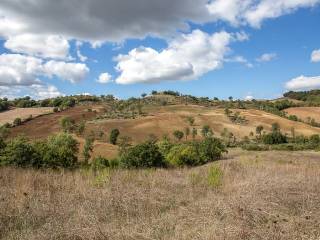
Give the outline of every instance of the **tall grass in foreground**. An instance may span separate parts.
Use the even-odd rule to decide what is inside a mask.
[[[232,240],[251,239],[320,239],[320,170],[319,153],[285,152],[242,152],[234,149],[230,154],[229,159],[195,168],[171,169],[122,170],[118,169],[113,170],[93,171],[89,169],[69,171],[35,170],[8,168],[0,168],[0,239],[56,240],[105,239],[172,239],[176,240],[201,239],[228,239]]]

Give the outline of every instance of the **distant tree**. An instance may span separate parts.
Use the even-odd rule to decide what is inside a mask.
[[[272,126],[272,132],[279,132],[280,130],[280,125],[277,123],[273,123]]]
[[[144,98],[148,95],[146,93],[142,93],[141,96],[143,98]]]
[[[219,101],[219,98],[215,97],[214,96],[214,101]]]
[[[93,150],[94,138],[90,137],[87,137],[85,140],[85,142],[83,150],[83,155],[85,164],[87,165],[91,157],[91,155]]]
[[[190,134],[190,128],[188,127],[186,127],[184,132],[186,140],[187,142],[188,137]]]
[[[258,125],[256,128],[256,134],[259,135],[260,138],[262,134],[262,132],[264,128],[262,125]]]
[[[192,137],[194,141],[197,135],[197,130],[198,129],[194,128],[192,130]]]
[[[231,96],[227,99],[229,99],[229,101],[233,101],[233,97]]]
[[[153,95],[157,95],[159,93],[157,91],[153,90],[152,90],[151,94]]]
[[[178,141],[182,141],[180,140],[184,137],[184,133],[183,132],[179,130],[175,130],[173,133],[173,135]]]
[[[110,134],[110,143],[114,145],[116,145],[118,137],[120,133],[121,132],[117,129],[112,129],[111,133]]]
[[[209,125],[204,125],[202,128],[201,132],[203,137],[209,137],[213,135],[213,132]]]

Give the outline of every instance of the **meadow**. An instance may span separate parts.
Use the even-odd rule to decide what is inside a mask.
[[[234,148],[220,161],[193,168],[132,170],[116,169],[105,169],[97,172],[88,169],[66,170],[43,170],[21,169],[9,167],[0,168],[0,239],[8,240],[15,239],[41,240],[52,239],[158,239],[228,239],[232,240],[243,239],[319,239],[320,235],[320,154],[315,152],[247,152]]]

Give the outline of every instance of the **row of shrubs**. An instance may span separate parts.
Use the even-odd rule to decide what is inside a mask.
[[[91,163],[92,168],[111,167],[136,168],[167,167],[171,167],[192,166],[201,165],[221,158],[223,153],[227,152],[225,147],[218,138],[208,137],[203,140],[198,142],[195,141],[186,143],[173,143],[166,139],[158,142],[154,140],[149,140],[143,143],[134,146],[130,146],[122,150],[120,155],[117,159],[109,160],[102,157],[95,158]],[[72,136],[66,133],[61,133],[49,137],[45,140],[31,141],[23,137],[19,137],[6,141],[0,138],[0,165],[4,166],[9,165],[20,167],[47,168],[73,168],[79,166],[78,156],[79,150],[79,144]],[[83,164],[87,164],[86,160]]]

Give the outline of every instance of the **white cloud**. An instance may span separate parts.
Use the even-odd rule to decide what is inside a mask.
[[[311,61],[314,62],[320,62],[320,49],[316,50],[314,50],[311,55]]]
[[[85,78],[89,71],[89,69],[85,64],[81,63],[68,63],[60,61],[56,61],[52,60],[43,65],[44,69],[44,72],[50,76],[56,76],[64,80],[67,80],[73,83],[79,82]]]
[[[102,83],[100,84],[105,84],[111,82],[112,80],[112,76],[108,73],[107,72],[105,73],[100,74],[99,79],[98,77],[97,82]]]
[[[129,38],[143,38],[147,35],[165,37],[170,36],[180,30],[186,30],[190,28],[189,22],[201,24],[218,21],[226,21],[234,25],[244,25],[248,24],[258,28],[264,20],[278,17],[282,15],[291,13],[300,8],[307,8],[315,6],[320,0],[202,0],[137,0],[133,1],[123,0],[73,0],[63,1],[41,0],[0,0],[0,35],[7,35],[33,34],[58,35],[68,39],[90,41],[95,47],[105,41],[120,42]]]
[[[0,86],[30,86],[41,82],[40,77],[51,77],[55,76],[62,79],[67,80],[74,83],[84,79],[86,75],[89,71],[88,67],[84,64],[78,63],[68,63],[61,61],[54,61],[52,60],[44,63],[42,59],[37,58],[18,54],[2,54],[0,57]]]
[[[275,53],[266,53],[264,54],[263,54],[258,58],[255,60],[258,62],[269,62],[277,58],[277,54]]]
[[[291,13],[295,11],[300,8],[307,8],[312,7],[319,3],[319,0],[213,0],[208,4],[208,8],[214,19],[226,21],[236,26],[249,24],[253,27],[260,27],[263,21],[267,19],[271,19],[279,17],[283,15]]]
[[[254,66],[253,64],[248,61],[245,57],[241,56],[234,56],[234,57],[226,59],[225,58],[225,62],[234,62],[243,64],[247,67],[249,68],[253,68]]]
[[[208,72],[219,68],[222,66],[225,54],[227,54],[229,50],[229,44],[234,38],[232,35],[226,32],[221,32],[210,35],[199,30],[196,30],[189,34],[184,34],[172,40],[169,44],[167,48],[159,52],[151,48],[142,47],[131,50],[127,55],[120,55],[115,59],[118,63],[116,69],[120,72],[120,76],[115,81],[120,84],[143,83],[157,82],[165,80],[184,80],[195,79]]]
[[[85,62],[89,59],[87,57],[82,54],[80,49],[83,44],[81,41],[76,41],[76,50],[77,56],[81,62]]]
[[[55,35],[49,35],[51,36],[28,34],[23,34],[21,35],[9,36],[4,45],[8,49],[16,53],[22,53],[27,54],[33,56],[45,58],[66,59],[68,58],[69,48],[69,44],[67,40],[62,37]]]
[[[251,95],[247,95],[244,99],[247,101],[251,101],[255,98]]]
[[[51,85],[34,84],[30,86],[30,94],[33,98],[38,99],[54,98],[59,96],[63,96],[64,94],[61,93],[55,86]]]
[[[287,90],[291,90],[295,91],[300,90],[309,90],[313,89],[320,88],[320,76],[311,77],[303,76],[302,74],[302,76],[295,78],[287,82],[285,86]]]

